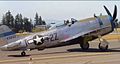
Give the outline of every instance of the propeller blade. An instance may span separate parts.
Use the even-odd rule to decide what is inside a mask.
[[[108,15],[110,15],[112,17],[111,13],[109,11],[105,5],[104,7]]]
[[[113,16],[113,21],[116,19],[117,15],[117,6],[115,5]]]
[[[115,22],[118,22],[118,19],[115,19]]]

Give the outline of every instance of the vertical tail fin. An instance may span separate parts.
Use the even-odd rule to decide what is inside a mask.
[[[9,27],[5,25],[1,25],[0,28],[0,41],[4,42],[9,43],[15,40],[16,40],[16,37],[18,40],[18,36],[16,36],[16,33],[12,31]]]

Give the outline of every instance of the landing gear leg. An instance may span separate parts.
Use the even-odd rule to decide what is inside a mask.
[[[81,49],[85,50],[89,49],[89,45],[88,41],[92,39],[91,36],[85,36],[83,37],[83,41],[84,42],[80,43]]]
[[[98,46],[101,51],[105,51],[108,50],[108,44],[109,44],[105,39],[99,38],[99,40],[100,42]]]
[[[25,51],[21,52],[22,57],[23,56],[27,55],[26,54]]]

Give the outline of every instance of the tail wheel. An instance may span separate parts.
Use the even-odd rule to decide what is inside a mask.
[[[89,49],[89,43],[87,42],[85,43],[81,43],[80,45],[83,50],[85,50]]]
[[[101,43],[100,42],[98,46],[101,51],[105,51],[108,50],[108,45],[104,45]]]
[[[22,53],[21,51],[21,55],[24,56],[27,54],[23,51]]]

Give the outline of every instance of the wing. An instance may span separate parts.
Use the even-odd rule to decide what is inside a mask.
[[[89,30],[91,31],[87,31],[79,33],[73,36],[66,39],[59,41],[62,42],[66,42],[72,40],[81,36],[85,36],[84,35],[94,31],[97,31],[95,30]]]

